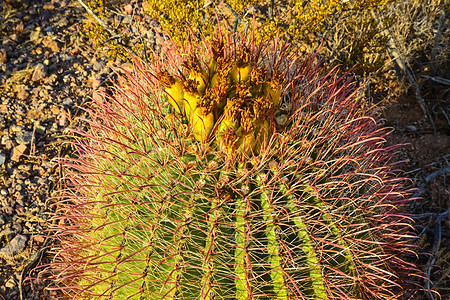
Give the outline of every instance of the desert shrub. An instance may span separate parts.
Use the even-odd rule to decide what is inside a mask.
[[[289,1],[282,3],[275,3],[272,8],[269,1],[231,0],[226,3],[235,11],[227,11],[228,17],[234,21],[227,23],[230,27],[234,25],[235,18],[234,13],[241,19],[240,26],[247,26],[254,14],[261,27],[257,32],[259,42],[279,34],[296,45],[301,44],[307,49],[317,49],[323,40],[321,51],[334,64],[341,64],[347,69],[357,64],[356,73],[373,72],[382,66],[386,58],[384,49],[385,37],[380,33],[379,20],[372,17],[372,11],[381,16],[387,0],[357,1]],[[209,36],[215,26],[217,9],[220,5],[216,1],[178,0],[167,0],[163,1],[147,0],[145,7],[145,13],[158,21],[162,28],[166,32],[178,43],[185,43],[187,33],[191,29],[196,36]],[[124,51],[118,50],[116,41],[111,41],[111,34],[104,32],[104,28],[90,21],[87,26],[87,33],[95,42],[97,46],[112,43],[113,53],[123,55]],[[112,11],[113,4],[104,0],[90,0],[91,5],[98,11],[100,16],[104,17]],[[142,51],[141,41],[135,40],[129,43],[129,48],[138,48]],[[130,37],[123,32],[123,41]],[[381,22],[388,25],[387,19],[382,18]],[[269,9],[273,10],[269,17]],[[223,17],[219,10],[219,17]]]

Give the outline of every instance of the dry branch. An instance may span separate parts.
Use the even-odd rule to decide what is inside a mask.
[[[103,27],[111,36],[107,41],[112,40],[118,40],[118,44],[123,47],[125,48],[136,56],[138,56],[136,52],[131,48],[127,45],[121,41],[122,35],[118,34],[103,22],[103,20],[94,13],[82,0],[78,0],[78,1],[89,14],[97,21],[99,25]]]
[[[424,100],[421,94],[420,89],[413,75],[413,73],[408,67],[401,54],[398,50],[394,39],[392,35],[388,29],[384,27],[373,11],[372,14],[373,18],[378,21],[378,26],[384,35],[388,37],[386,44],[386,49],[388,53],[391,58],[403,72],[406,76],[408,80],[413,88],[419,105],[425,117],[428,117],[430,121],[431,119],[429,114]]]
[[[419,186],[419,191],[414,194],[413,197],[414,198],[419,197],[423,192],[426,185],[432,180],[436,177],[443,174],[450,173],[450,166],[447,166],[447,167],[439,169],[426,177],[424,182],[422,182]]]

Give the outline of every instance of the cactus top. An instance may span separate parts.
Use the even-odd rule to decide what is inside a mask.
[[[252,53],[247,45],[241,45],[235,49],[235,53],[226,53],[224,40],[216,34],[211,43],[211,61],[208,66],[203,66],[196,54],[190,54],[182,64],[187,72],[185,78],[177,79],[166,70],[158,71],[157,78],[165,90],[174,112],[187,122],[193,133],[193,137],[199,141],[214,140],[219,149],[228,155],[232,155],[239,149],[243,150],[246,154],[257,153],[264,144],[270,133],[269,121],[278,109],[282,91],[285,74],[278,70],[268,70],[252,61]]]

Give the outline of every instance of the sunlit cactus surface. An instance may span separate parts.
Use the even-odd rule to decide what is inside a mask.
[[[53,288],[60,289],[63,299],[397,299],[406,289],[398,270],[415,275],[415,269],[401,258],[412,250],[408,239],[408,223],[398,209],[406,202],[401,182],[392,175],[392,149],[384,147],[385,130],[380,127],[373,111],[346,75],[339,78],[336,71],[326,71],[317,57],[289,53],[275,39],[263,44],[256,44],[254,33],[233,35],[218,31],[206,41],[193,38],[183,49],[166,40],[162,50],[149,65],[138,61],[134,72],[119,71],[119,79],[112,92],[95,101],[89,109],[89,130],[79,132],[81,137],[76,146],[77,159],[65,160],[68,187],[58,205],[57,224],[54,229],[59,239],[53,250],[55,257],[49,268],[52,272]]]

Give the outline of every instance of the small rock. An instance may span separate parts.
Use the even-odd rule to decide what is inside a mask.
[[[11,160],[14,161],[18,161],[23,154],[24,154],[27,149],[27,146],[24,144],[19,144],[19,145],[13,148],[12,151]]]
[[[45,81],[45,84],[48,84],[52,86],[55,86],[57,82],[58,78],[59,77],[55,74],[50,75]]]
[[[18,42],[19,38],[17,34],[16,33],[12,33],[14,34],[9,35],[9,39],[15,42]]]
[[[44,243],[45,241],[45,236],[40,234],[38,234],[33,237],[33,238],[35,242],[40,243]]]
[[[4,154],[0,154],[0,166],[5,164],[6,159],[6,155]]]
[[[24,29],[24,25],[23,21],[20,21],[20,22],[16,24],[15,29],[15,30],[18,34],[22,34],[22,33]]]
[[[106,63],[104,61],[100,60],[96,62],[93,67],[94,71],[98,72],[102,70],[105,66],[106,68]]]
[[[25,131],[17,134],[16,141],[19,144],[24,144],[26,145],[31,143],[33,139],[33,133],[29,131]]]
[[[10,128],[10,132],[15,133],[20,132],[22,131],[24,127],[20,125],[11,125]]]
[[[64,127],[68,126],[69,122],[68,118],[67,118],[66,114],[63,114],[59,120],[59,125],[60,127]]]
[[[54,105],[52,105],[52,107],[50,109],[51,113],[55,115],[59,115],[60,111],[60,108],[58,106]]]
[[[58,21],[57,25],[60,27],[65,27],[69,24],[69,20],[65,17],[63,17]]]
[[[100,87],[102,81],[102,77],[99,75],[97,75],[93,77],[92,83],[92,87],[94,91],[98,88]]]
[[[68,106],[73,106],[74,102],[71,98],[67,98],[63,101],[63,105]]]
[[[21,89],[17,94],[18,99],[22,100],[26,100],[30,94],[25,89]]]
[[[0,257],[6,260],[8,260],[12,259],[24,249],[26,245],[27,239],[25,236],[18,234],[10,241],[10,243],[3,248],[0,249]]]
[[[0,63],[5,63],[7,60],[7,55],[6,50],[2,48],[1,50],[0,48]]]
[[[34,131],[35,129],[35,133],[38,135],[43,135],[45,134],[46,128],[44,126],[40,125],[36,125]]]
[[[35,30],[30,33],[30,41],[36,43],[37,43],[41,35],[41,28],[39,27],[38,26]]]
[[[130,4],[128,4],[124,6],[124,10],[126,14],[131,15],[133,12],[133,6]]]
[[[27,173],[23,173],[21,172],[16,175],[16,179],[20,180],[24,180],[28,178],[31,175]],[[21,185],[16,185],[16,190],[19,191],[23,188],[22,187]]]
[[[418,128],[416,126],[412,125],[408,125],[407,128],[408,131],[413,132],[417,132],[418,130]]]
[[[46,47],[49,48],[54,52],[59,52],[60,50],[60,48],[58,44],[55,40],[51,40],[44,43],[45,48]]]
[[[47,74],[46,73],[45,66],[41,63],[37,64],[32,75],[32,79],[31,80],[35,82],[38,81],[39,81],[45,78]]]
[[[10,206],[6,206],[8,207],[4,208],[7,215],[13,215],[14,211],[14,209]]]

